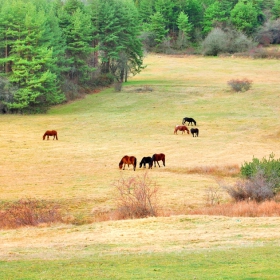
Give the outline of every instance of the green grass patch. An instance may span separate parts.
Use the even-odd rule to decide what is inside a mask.
[[[54,279],[58,280],[67,279],[198,279],[202,280],[217,279],[279,279],[280,267],[278,262],[280,255],[280,247],[268,246],[266,247],[230,249],[222,251],[209,251],[205,250],[198,252],[184,252],[161,254],[158,253],[154,254],[105,255],[99,256],[93,254],[91,257],[81,259],[57,260],[38,260],[18,261],[0,262],[0,279]]]

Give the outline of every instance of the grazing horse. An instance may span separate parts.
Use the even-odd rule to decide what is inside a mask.
[[[46,135],[47,136],[47,140],[49,140],[49,136],[53,136],[53,141],[54,139],[58,140],[57,133],[57,131],[55,130],[47,130],[43,136],[43,140],[45,140]]]
[[[142,165],[146,168],[146,164],[150,165],[149,166],[149,169],[152,169],[153,163],[153,161],[151,157],[143,157],[140,163],[140,166],[139,166],[141,169]]]
[[[192,137],[198,137],[199,133],[199,129],[197,128],[191,128],[191,130],[190,130],[192,135],[194,136]]]
[[[189,126],[190,122],[192,126],[193,122],[196,127],[196,121],[192,118],[185,117],[184,119],[183,117],[182,124],[183,126],[187,121]]]
[[[123,166],[123,170],[125,170],[125,166],[127,163],[128,167],[129,169],[129,165],[132,164],[134,169],[134,172],[136,167],[137,161],[136,157],[132,156],[129,156],[125,155],[121,160],[119,164],[119,168],[122,169]]]
[[[162,161],[164,166],[165,166],[165,154],[161,153],[159,154],[155,154],[152,156],[152,160],[154,163],[154,167],[156,167],[156,161],[157,163],[160,168],[159,162],[157,161]]]
[[[182,134],[185,133],[186,130],[189,135],[189,130],[185,125],[179,126],[181,125],[176,125],[174,131],[174,135],[176,132],[176,135],[178,130],[183,132],[182,133]]]

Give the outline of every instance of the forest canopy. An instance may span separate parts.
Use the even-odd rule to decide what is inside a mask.
[[[143,59],[145,51],[165,52],[172,50],[178,52],[193,48],[197,54],[216,55],[220,52],[234,53],[244,51],[256,44],[278,44],[280,40],[280,0],[83,0],[0,0],[0,109],[2,113],[35,113],[44,112],[51,106],[76,98],[82,93],[91,92],[94,88],[127,81],[130,75],[136,75],[144,68]]]

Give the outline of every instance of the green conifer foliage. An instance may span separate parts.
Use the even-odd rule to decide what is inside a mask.
[[[65,97],[59,92],[56,74],[52,73],[47,66],[55,63],[55,58],[53,58],[52,49],[45,44],[43,38],[44,30],[46,22],[46,16],[43,9],[37,9],[35,5],[30,1],[5,1],[2,6],[1,13],[1,30],[2,36],[8,38],[4,46],[7,50],[5,58],[0,60],[0,63],[5,63],[5,71],[10,83],[17,88],[12,100],[4,102],[8,108],[14,111],[27,112],[37,112],[41,110],[45,110],[49,105],[61,102]]]

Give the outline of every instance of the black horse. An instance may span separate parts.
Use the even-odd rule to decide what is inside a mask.
[[[193,123],[196,127],[196,121],[192,118],[185,117],[184,119],[183,117],[182,124],[183,126],[187,121],[189,126],[190,123],[192,125]]]
[[[139,165],[140,169],[142,166],[146,168],[146,164],[150,165],[149,166],[149,169],[152,169],[153,163],[153,161],[151,157],[143,157],[140,163],[140,167]]]
[[[198,137],[199,133],[199,129],[197,128],[191,128],[191,130],[190,130],[192,135],[194,136],[192,137]]]

